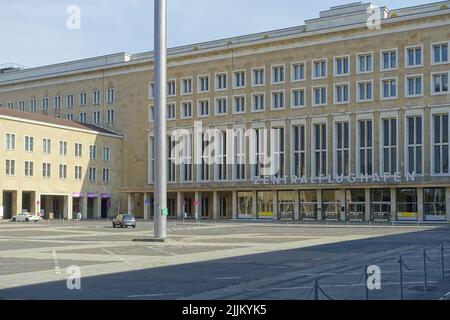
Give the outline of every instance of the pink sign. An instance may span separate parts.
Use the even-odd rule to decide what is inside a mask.
[[[199,206],[199,201],[197,200],[194,201],[194,206],[197,207]]]

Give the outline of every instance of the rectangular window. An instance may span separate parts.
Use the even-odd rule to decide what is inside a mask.
[[[285,133],[284,135],[285,129],[283,128],[273,128],[272,133],[272,141],[271,146],[273,154],[274,168],[275,172],[275,177],[285,177]]]
[[[435,94],[448,94],[449,90],[448,89],[448,77],[449,73],[445,73],[433,74],[432,77],[432,93]]]
[[[61,108],[61,98],[60,96],[56,96],[54,99],[54,109],[56,110],[60,110]]]
[[[14,176],[15,174],[15,160],[13,160],[7,159],[5,165],[5,174],[9,176]]]
[[[15,150],[16,146],[16,135],[14,134],[7,133],[5,139],[5,146],[6,150]]]
[[[48,111],[49,109],[49,99],[50,98],[46,97],[44,99],[43,97],[42,104],[42,110],[44,111]]]
[[[35,113],[36,113],[37,109],[37,101],[34,99],[30,101],[30,112]]]
[[[381,157],[382,169],[382,174],[390,174],[394,175],[397,171],[397,121],[394,117],[390,119],[382,119],[382,153]]]
[[[350,99],[349,88],[349,84],[339,84],[335,85],[335,92],[334,94],[335,104],[342,104],[349,103]]]
[[[168,161],[167,170],[167,182],[172,183],[176,182],[176,161],[175,154],[172,154],[172,150],[175,150],[176,145],[176,141],[170,136],[168,136],[167,139],[167,147],[168,145],[167,156]]]
[[[265,94],[263,93],[259,93],[257,94],[253,94],[252,97],[252,111],[255,112],[264,111],[265,109]]]
[[[74,179],[77,180],[82,180],[82,167],[80,166],[75,166],[75,172]]]
[[[111,161],[111,149],[108,147],[103,147],[103,161]]]
[[[235,96],[233,99],[233,113],[237,114],[246,112],[246,97],[244,96]]]
[[[327,76],[327,61],[326,59],[322,59],[322,60],[313,61],[313,70],[312,77],[313,79],[317,79],[326,78]]]
[[[386,51],[382,51],[381,54],[382,61],[381,64],[381,71],[393,70],[397,69],[397,50],[388,50]]]
[[[258,69],[253,69],[252,74],[252,85],[255,86],[261,86],[265,84],[265,69],[263,68],[256,68]]]
[[[199,100],[198,103],[197,107],[198,109],[198,117],[208,117],[209,115],[209,100]]]
[[[115,111],[110,109],[111,110],[107,110],[107,123],[109,124],[113,124],[115,121]]]
[[[110,169],[108,168],[103,168],[102,173],[102,179],[104,183],[108,183],[111,182],[111,176]]]
[[[51,154],[51,140],[49,139],[44,139],[42,140],[43,142],[43,153],[46,154]]]
[[[397,79],[383,79],[382,81],[381,79],[382,93],[382,99],[393,99],[397,98]]]
[[[284,65],[280,65],[282,66],[273,66],[272,69],[272,82],[273,84],[284,83],[285,81],[285,69]]]
[[[440,44],[434,44],[432,47],[433,64],[442,64],[447,63],[449,62],[448,53],[448,43],[442,43]]]
[[[240,88],[244,88],[246,86],[246,82],[245,71],[237,71],[235,72],[234,73],[234,88],[236,89]]]
[[[97,90],[93,92],[93,105],[100,105],[101,101],[101,92]]]
[[[148,93],[149,99],[149,100],[153,100],[155,97],[155,86],[154,82],[153,82],[149,83]]]
[[[26,148],[24,148],[26,152],[34,152],[34,138],[30,136],[25,136],[25,140],[24,147]]]
[[[293,89],[291,92],[291,108],[300,108],[305,107],[305,89],[301,88],[303,89]]]
[[[97,149],[95,145],[91,145],[90,147],[89,145],[89,156],[90,160],[96,160],[97,156]]]
[[[25,110],[25,102],[23,101],[19,101],[18,106],[19,104],[19,111],[20,111],[24,112]]]
[[[358,175],[369,176],[373,175],[373,124],[372,120],[360,120],[358,123],[358,148],[359,152],[358,157],[358,162],[357,166],[358,170]]]
[[[284,91],[275,91],[277,92],[272,92],[271,106],[272,110],[280,110],[285,108],[285,96]]]
[[[87,113],[83,112],[84,113],[80,113],[80,122],[83,123],[87,123],[88,121],[87,117]]]
[[[74,119],[74,115],[72,114],[67,114],[66,117],[67,120],[73,121]]]
[[[82,155],[82,144],[76,143],[74,145],[74,153],[75,157],[80,157],[81,159]]]
[[[419,97],[423,95],[423,77],[422,75],[418,75],[416,76],[407,76],[406,79],[406,96],[409,97]]]
[[[406,126],[407,136],[405,137],[407,140],[407,156],[405,157],[407,162],[407,172],[411,174],[415,174],[419,175],[423,174],[423,156],[422,121],[422,116],[412,116],[406,118]]]
[[[115,102],[116,98],[116,92],[114,88],[112,88],[107,90],[107,103],[110,104]]]
[[[192,118],[192,103],[190,102],[182,102],[182,119],[187,119]]]
[[[372,53],[366,53],[362,54],[359,54],[358,57],[358,73],[369,73],[373,71],[373,57]]]
[[[449,118],[448,114],[437,114],[433,116],[433,142],[432,159],[433,174],[438,175],[449,175]]]
[[[65,141],[60,141],[59,144],[59,155],[62,156],[67,156],[67,142]]]
[[[318,177],[323,176],[327,174],[327,135],[326,124],[313,124],[313,161],[312,165],[314,174],[314,176]]]
[[[296,177],[302,177],[306,176],[306,142],[305,125],[299,125],[297,126],[293,126],[293,173]]]
[[[323,106],[327,104],[327,87],[325,86],[321,87],[316,87],[311,90],[313,90],[313,94],[312,101],[313,106]]]
[[[192,94],[192,80],[191,78],[181,79],[182,85],[182,94],[185,95]]]
[[[7,104],[7,108],[12,110],[13,108],[14,110],[14,102],[8,102]]]
[[[34,162],[30,161],[25,161],[25,171],[24,173],[26,177],[33,177],[34,175]]]
[[[174,80],[172,80],[167,82],[167,93],[169,97],[177,96],[176,95],[176,81]]]
[[[234,135],[234,154],[233,177],[234,180],[245,180],[245,133],[243,129],[236,129]]]
[[[66,107],[69,108],[73,108],[74,106],[74,95],[71,94],[66,96]]]
[[[350,172],[350,139],[349,122],[338,122],[336,124],[335,147],[336,145],[335,154],[335,159],[336,157],[335,164],[336,164],[335,173],[336,176],[349,176]]]
[[[96,180],[96,168],[94,167],[90,167],[88,171],[89,171],[88,178],[89,182],[95,182]]]
[[[207,75],[203,76],[198,76],[198,85],[197,83],[198,89],[198,93],[210,92],[209,91],[209,76]]]
[[[365,81],[363,82],[359,82],[357,87],[358,93],[358,101],[362,102],[365,101],[372,101],[373,99],[373,85],[372,81]]]
[[[300,62],[302,63],[293,63],[291,69],[291,78],[292,82],[301,81],[305,80],[306,72],[306,66],[304,62]]]
[[[167,105],[167,120],[176,120],[176,105],[175,103],[171,103]]]
[[[211,141],[211,137],[206,133],[201,133],[201,146],[200,150],[201,154],[200,157],[200,161],[201,161],[199,166],[197,166],[198,170],[198,181],[204,181],[202,182],[209,181],[210,179],[210,171],[211,167],[209,163],[210,163],[210,154],[208,153],[208,149],[210,145]]]
[[[152,122],[154,122],[155,118],[155,108],[154,106],[150,106],[149,109],[149,120],[150,124]]]
[[[350,73],[350,59],[347,55],[346,57],[341,57],[335,58],[334,64],[334,68],[335,76],[342,76],[349,75]]]
[[[101,115],[100,111],[97,111],[93,112],[93,124],[98,125],[100,124],[101,120]]]
[[[51,178],[51,164],[49,163],[43,163],[42,166],[42,174],[43,178]]]
[[[191,182],[192,180],[192,172],[193,168],[192,153],[193,152],[192,147],[193,149],[192,142],[192,135],[190,134],[185,134],[180,137],[180,145],[182,146],[182,150],[180,162],[181,164],[181,181],[185,183],[187,182]]]
[[[423,65],[423,52],[422,47],[416,47],[412,48],[407,48],[406,51],[406,67],[409,68],[415,67],[419,67]]]
[[[80,106],[86,106],[87,104],[87,94],[85,93],[80,93]]]
[[[222,129],[216,138],[217,140],[218,138],[217,149],[217,162],[215,168],[215,174],[216,180],[220,181],[224,181],[228,178],[227,174],[228,170],[227,169],[228,165],[227,160],[227,132],[223,130]]]
[[[227,89],[227,75],[226,73],[216,74],[216,91],[222,91]]]
[[[254,178],[263,177],[264,175],[263,171],[264,167],[267,144],[267,129],[257,128],[252,130],[252,140],[251,144],[253,161],[252,166],[252,177]]]
[[[227,99],[226,97],[222,97],[220,98],[216,98],[215,101],[215,109],[216,115],[226,115],[227,113]]]

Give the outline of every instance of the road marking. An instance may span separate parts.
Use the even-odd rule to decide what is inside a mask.
[[[438,300],[442,301],[447,300],[450,298],[450,292],[446,293],[443,297]]]
[[[278,266],[271,266],[273,267],[269,267],[269,269],[287,269],[290,267],[285,267],[281,266],[277,267]]]
[[[150,294],[136,295],[132,295],[126,297],[128,298],[137,298],[154,297],[169,296],[176,295],[180,295],[183,293],[161,293],[157,294]]]
[[[162,253],[168,254],[174,256],[178,255],[175,253],[164,250],[163,250],[153,247],[148,246],[147,248],[148,248],[155,251]]]
[[[242,279],[242,277],[223,277],[219,278],[214,278],[211,280],[233,280]]]
[[[119,260],[131,266],[133,266],[133,264],[125,259],[104,248],[102,248],[102,252],[103,251]]]
[[[57,276],[61,275],[61,271],[59,263],[56,255],[56,251],[52,251],[52,254],[54,262],[55,269],[55,273]]]

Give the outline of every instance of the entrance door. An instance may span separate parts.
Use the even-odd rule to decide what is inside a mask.
[[[102,219],[106,219],[108,216],[108,211],[109,207],[110,199],[102,199],[101,202],[101,217]]]
[[[12,204],[13,196],[12,192],[4,192],[3,195],[3,207],[4,205],[3,212],[3,219],[11,219],[13,214],[12,211]]]

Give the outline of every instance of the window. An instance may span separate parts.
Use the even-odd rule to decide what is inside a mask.
[[[433,125],[432,136],[433,142],[432,159],[434,159],[432,162],[432,171],[434,175],[449,175],[449,118],[448,114],[434,114],[433,117]]]
[[[393,70],[397,69],[397,50],[387,50],[381,52],[381,71]]]
[[[334,64],[334,68],[335,76],[342,76],[349,75],[350,73],[350,60],[349,56],[344,56],[346,57],[339,57],[335,58]]]
[[[15,174],[15,160],[6,159],[5,168],[5,174],[9,176],[14,176]]]
[[[21,112],[25,111],[25,102],[23,101],[19,101],[18,103],[19,109],[19,111],[23,111]]]
[[[89,156],[90,160],[96,160],[97,156],[97,149],[95,145],[91,145],[90,147],[89,145]]]
[[[67,114],[66,117],[67,120],[73,121],[74,119],[74,115],[72,114]]]
[[[256,128],[252,130],[252,137],[251,141],[252,155],[253,160],[252,165],[252,178],[264,177],[265,161],[265,157],[267,145],[267,130],[262,128]]]
[[[75,172],[74,179],[77,180],[82,180],[82,167],[80,166],[75,166]]]
[[[111,161],[111,151],[109,147],[103,147],[103,161]]]
[[[406,89],[405,96],[408,97],[415,97],[422,96],[423,94],[423,76],[421,75],[415,75],[413,76],[407,76],[406,79]]]
[[[100,111],[97,111],[93,112],[93,122],[95,125],[99,125],[101,121],[101,113]]]
[[[246,82],[245,71],[237,71],[235,72],[234,73],[234,88],[243,88],[246,86]]]
[[[107,103],[109,103],[110,104],[115,102],[116,98],[116,93],[114,88],[112,88],[107,90]]]
[[[15,150],[16,146],[16,135],[14,134],[7,133],[6,135],[5,142],[5,146],[6,150]]]
[[[423,66],[423,50],[421,46],[419,47],[414,47],[406,48],[406,52],[405,67],[410,68],[415,67],[419,67]]]
[[[154,106],[150,106],[149,109],[149,122],[154,122],[155,116],[155,110]]]
[[[43,97],[42,104],[42,110],[44,111],[48,111],[49,109],[49,99],[50,98],[46,97],[44,99]]]
[[[74,95],[71,94],[66,96],[66,107],[69,108],[73,108],[74,106]]]
[[[235,96],[233,99],[233,113],[237,114],[246,112],[246,97],[244,96]]]
[[[60,141],[59,144],[59,155],[62,156],[67,156],[67,142],[65,141]]]
[[[301,81],[305,80],[306,78],[306,66],[304,62],[299,62],[301,63],[293,63],[291,69],[291,78],[292,82]]]
[[[225,97],[215,98],[215,111],[216,115],[226,115],[227,113],[227,98]]]
[[[447,63],[449,62],[448,53],[448,43],[443,43],[439,44],[433,44],[432,47],[432,56],[433,58],[432,63],[435,64],[442,64]]]
[[[25,151],[28,152],[33,152],[34,150],[34,138],[30,136],[25,136]]]
[[[272,110],[280,110],[285,108],[285,95],[284,91],[275,91],[277,92],[272,92],[271,106]]]
[[[323,87],[316,87],[312,89],[313,93],[312,100],[312,105],[315,106],[323,106],[327,104],[327,87],[325,86],[321,86]]]
[[[172,154],[172,150],[175,150],[176,145],[176,141],[170,136],[168,136],[167,139],[167,144],[168,148],[167,152],[168,152],[167,156],[168,162],[167,169],[167,182],[172,183],[176,182],[176,158],[175,154]]]
[[[192,102],[182,102],[181,107],[182,105],[182,119],[187,119],[192,118]]]
[[[313,127],[313,164],[312,162],[313,175],[317,177],[323,176],[327,174],[327,135],[326,124],[314,124]]]
[[[155,86],[154,82],[150,82],[152,83],[149,83],[149,87],[148,90],[149,90],[148,92],[149,100],[153,100],[155,97]]]
[[[209,146],[211,142],[211,138],[208,134],[204,133],[201,133],[201,142],[200,153],[201,151],[200,160],[200,164],[198,167],[197,177],[198,181],[209,181],[210,179],[210,156],[211,156],[208,150]]]
[[[108,168],[103,168],[102,175],[102,179],[104,183],[108,183],[111,182],[111,176],[110,169]]]
[[[445,73],[432,74],[432,94],[448,94],[449,90],[448,89],[448,73],[447,72]]]
[[[61,108],[61,98],[60,96],[56,96],[54,99],[54,109],[56,110],[60,110]]]
[[[216,91],[222,91],[227,89],[227,75],[226,73],[216,74]]]
[[[207,75],[203,75],[205,76],[198,76],[198,85],[197,83],[198,89],[198,93],[210,92],[209,91],[209,76]]]
[[[336,141],[335,142],[335,176],[349,176],[350,172],[350,139],[349,122],[339,122],[335,124],[336,133],[335,136]]]
[[[381,98],[382,100],[393,99],[397,98],[397,81],[396,77],[391,79],[382,79],[381,82],[381,86],[382,94]]]
[[[319,60],[313,61],[312,79],[319,79],[326,78],[327,76],[327,60],[325,59],[321,59],[323,60]]]
[[[107,123],[109,124],[113,124],[115,121],[115,111],[110,109],[111,110],[107,110]]]
[[[252,85],[255,86],[263,86],[265,83],[265,69],[263,68],[252,69]]]
[[[155,137],[153,136],[149,136],[148,147],[148,183],[150,184],[154,184],[155,180]]]
[[[42,174],[43,178],[51,178],[51,164],[49,163],[43,163],[42,166]]]
[[[303,88],[301,89],[293,89],[291,92],[291,108],[298,108],[305,107],[305,89]]]
[[[43,142],[43,153],[46,154],[51,154],[51,140],[49,139],[44,139],[42,140]]]
[[[358,70],[357,70],[359,74],[365,73],[369,73],[373,71],[373,57],[372,53],[364,53],[358,55]]]
[[[25,161],[25,171],[24,173],[26,177],[33,177],[34,175],[34,162],[30,161]]]
[[[37,101],[34,99],[30,101],[30,112],[35,113],[37,110]]]
[[[349,84],[337,84],[336,86],[335,84],[334,101],[335,99],[334,103],[337,104],[342,104],[349,103],[350,99],[349,86]]]
[[[88,174],[88,178],[89,182],[95,182],[96,180],[96,168],[94,167],[89,167]]]
[[[84,113],[80,113],[80,122],[82,123],[86,123],[88,122],[87,117],[87,113],[83,112]]]
[[[423,174],[423,158],[422,117],[420,116],[411,116],[406,118],[406,129],[407,133],[405,138],[407,139],[407,151],[406,162],[407,172],[411,174],[415,174],[419,175]]]
[[[358,98],[358,102],[371,101],[373,100],[373,82],[371,81],[361,81],[363,82],[358,82],[357,88],[358,92],[357,94]]]
[[[234,180],[245,180],[245,134],[244,129],[235,129],[234,138],[234,154],[233,177]]]
[[[176,96],[176,81],[174,80],[172,80],[167,82],[167,95],[171,97]]]
[[[397,121],[394,117],[389,119],[382,119],[382,144],[381,167],[381,174],[393,174],[397,173]]]
[[[252,94],[252,111],[255,112],[264,111],[265,109],[265,94],[263,93]]]
[[[198,117],[208,117],[209,115],[209,100],[199,100],[198,103],[197,107],[198,109]]]
[[[14,109],[14,102],[8,102],[7,104],[7,108],[10,109]]]
[[[87,94],[85,93],[80,93],[80,106],[86,106],[87,104]]]
[[[97,90],[93,92],[93,105],[100,105],[101,101],[101,92]]]
[[[306,176],[306,142],[305,125],[298,125],[293,127],[293,173],[291,173],[297,177],[302,177]]]
[[[217,181],[222,181],[227,180],[227,171],[228,173],[227,166],[228,166],[227,159],[227,132],[223,130],[221,130],[218,134],[215,139],[218,139],[217,144],[217,162],[215,162],[215,176]]]
[[[192,78],[186,78],[181,80],[182,86],[182,95],[185,95],[192,94]]]
[[[285,133],[284,135],[285,129],[283,128],[272,128],[272,141],[271,145],[273,154],[273,161],[276,162],[272,164],[274,171],[274,176],[281,178],[285,176]]]
[[[185,134],[180,137],[180,144],[182,148],[180,163],[181,163],[181,181],[185,183],[187,182],[191,182],[192,180],[192,171],[193,167],[192,162],[192,135],[190,134]]]
[[[74,153],[75,157],[80,157],[81,159],[82,155],[82,144],[76,143],[75,142],[74,149]]]
[[[171,103],[167,105],[167,120],[176,120],[176,105],[175,103]]]
[[[358,137],[357,144],[358,142],[357,165],[357,172],[359,176],[369,176],[373,175],[373,124],[372,120],[358,120]]]
[[[281,66],[273,66],[272,69],[272,82],[273,84],[284,83],[285,81],[285,66],[283,65],[279,65]]]

